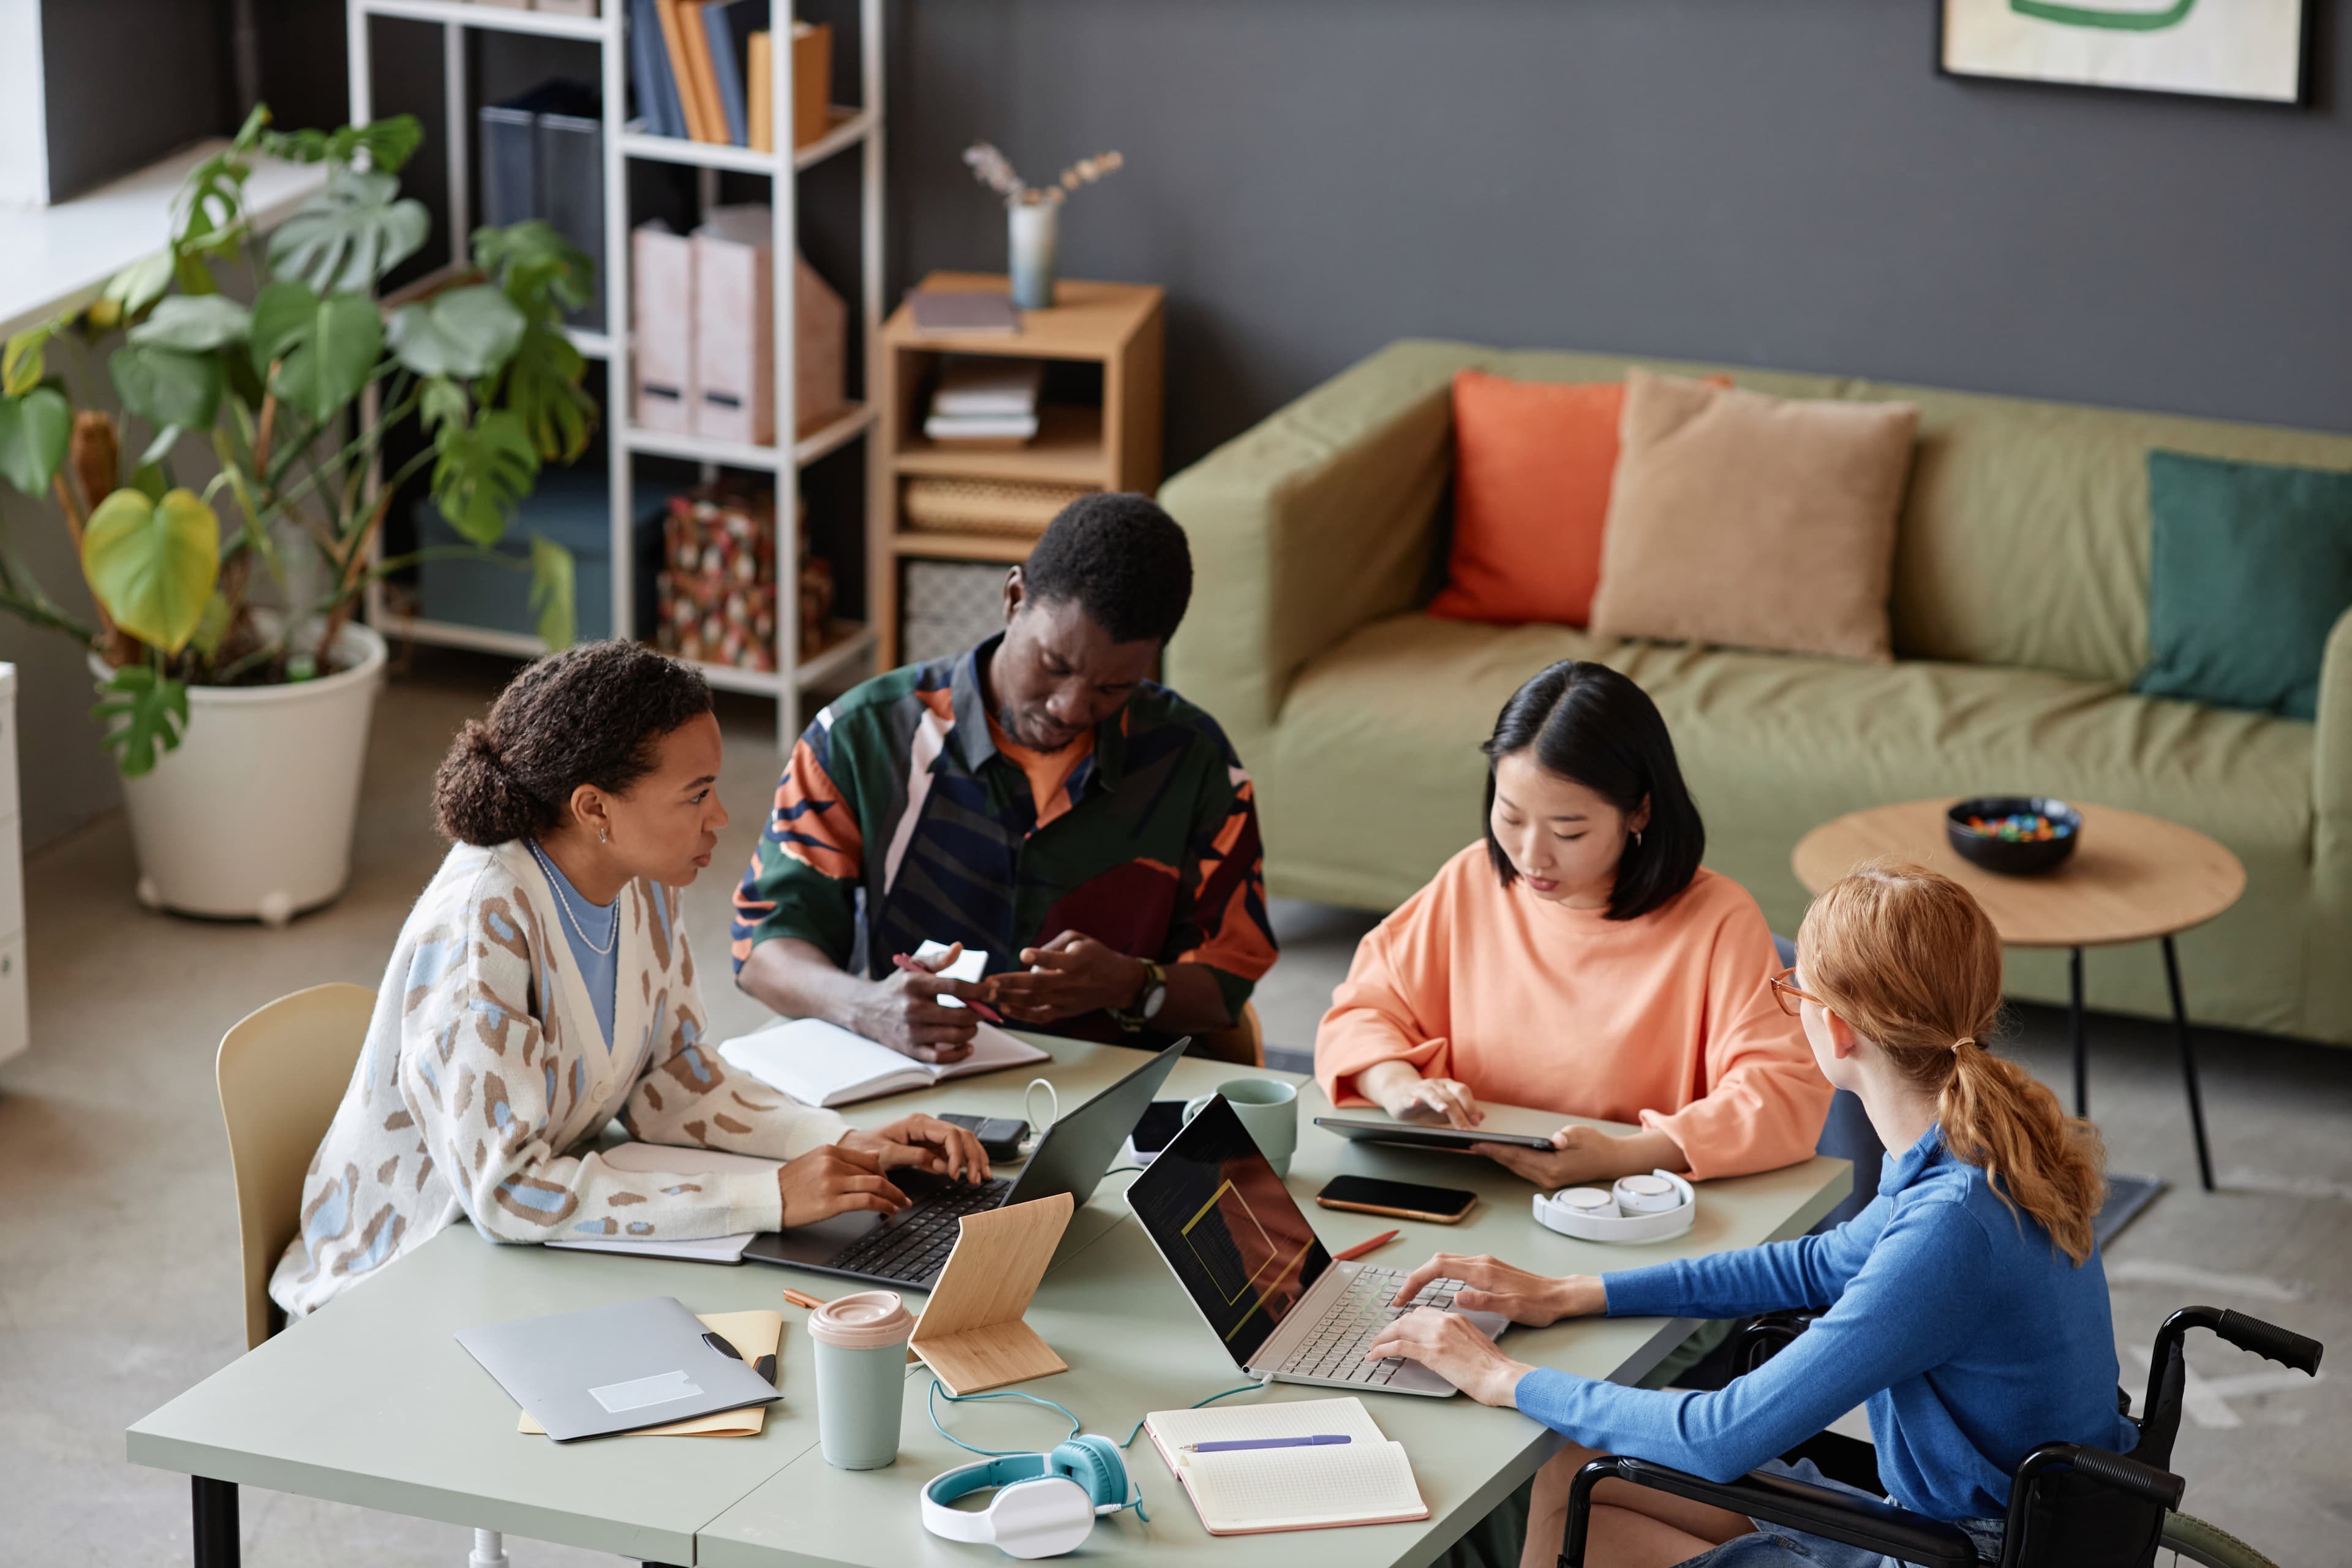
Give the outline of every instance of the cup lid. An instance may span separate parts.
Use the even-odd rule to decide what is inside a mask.
[[[813,1340],[841,1348],[858,1349],[883,1348],[902,1344],[909,1338],[916,1321],[897,1291],[872,1290],[849,1294],[828,1302],[811,1312],[807,1327]]]

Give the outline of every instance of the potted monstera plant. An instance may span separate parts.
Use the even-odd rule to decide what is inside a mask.
[[[543,463],[577,458],[587,443],[595,407],[581,387],[584,363],[562,331],[562,310],[590,298],[590,263],[543,223],[478,230],[471,237],[473,269],[425,298],[387,310],[374,297],[380,281],[425,243],[431,222],[421,203],[400,196],[398,172],[422,138],[409,116],[330,132],[273,131],[266,108],[188,178],[166,248],[114,278],[95,302],[10,338],[0,360],[0,478],[45,503],[37,523],[67,531],[96,610],[89,619],[33,577],[0,536],[0,607],[83,643],[101,698],[95,710],[122,774],[145,903],[188,912],[280,921],[334,898],[346,881],[369,720],[386,658],[383,638],[353,617],[370,582],[416,561],[379,548],[386,510],[409,479],[428,474],[431,497],[465,543],[438,547],[530,571],[541,634],[551,647],[572,639],[572,557],[547,541],[498,550]],[[243,191],[256,156],[326,164],[324,186],[266,237],[247,223]],[[108,384],[121,409],[75,405],[75,389]],[[417,430],[413,455],[386,438],[406,424]],[[74,378],[56,373],[69,356],[89,361]]]

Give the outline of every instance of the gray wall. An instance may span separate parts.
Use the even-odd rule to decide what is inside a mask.
[[[891,246],[899,283],[936,268],[1002,268],[1003,216],[957,158],[970,140],[994,139],[1034,184],[1084,153],[1117,146],[1129,166],[1069,203],[1061,237],[1067,275],[1160,281],[1171,289],[1168,456],[1171,471],[1382,342],[1408,334],[1673,355],[2352,431],[2351,128],[2335,102],[2347,49],[2329,0],[2316,5],[2316,107],[2309,110],[1941,79],[1931,0],[902,0],[894,5]]]
[[[51,202],[65,201],[205,137],[232,130],[235,110],[221,0],[45,0],[41,6],[45,103]]]

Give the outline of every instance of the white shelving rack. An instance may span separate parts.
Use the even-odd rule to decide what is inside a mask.
[[[475,107],[467,93],[467,34],[480,29],[593,42],[600,49],[604,192],[604,332],[570,331],[581,353],[605,365],[614,636],[647,637],[654,628],[634,626],[633,458],[653,456],[699,463],[707,479],[722,468],[773,476],[778,643],[774,672],[707,662],[698,666],[715,687],[774,698],[779,749],[789,750],[801,731],[803,695],[835,684],[871,660],[875,641],[870,626],[837,621],[827,647],[810,659],[798,658],[799,471],[855,440],[866,443],[866,528],[887,500],[888,471],[874,437],[882,296],[884,128],[883,0],[858,0],[859,104],[835,110],[827,134],[797,150],[788,146],[794,120],[787,0],[774,0],[780,39],[772,51],[775,153],[652,135],[625,115],[629,81],[625,0],[602,0],[600,16],[584,16],[451,0],[346,0],[351,120],[358,125],[373,118],[371,24],[378,17],[438,25],[442,31],[446,113],[440,140],[446,156],[449,251],[446,268],[410,289],[419,293],[469,263],[471,142]],[[687,165],[700,169],[702,205],[714,204],[719,172],[767,175],[772,183],[777,445],[757,447],[641,429],[633,420],[627,171],[633,158]],[[860,274],[853,353],[865,364],[866,400],[818,428],[801,430],[794,404],[798,173],[853,150],[860,154]],[[398,614],[377,584],[368,594],[368,619],[390,637],[527,658],[545,651],[536,637]]]

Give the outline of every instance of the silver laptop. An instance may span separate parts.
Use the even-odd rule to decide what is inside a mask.
[[[1386,1323],[1422,1304],[1451,1309],[1460,1280],[1433,1280],[1406,1307],[1390,1305],[1409,1271],[1360,1262],[1335,1262],[1232,1108],[1220,1097],[1202,1109],[1127,1190],[1128,1202],[1137,1220],[1238,1366],[1252,1376],[1315,1385],[1444,1396],[1458,1392],[1449,1381],[1419,1363],[1400,1359],[1367,1362],[1363,1353]],[[1500,1314],[1464,1310],[1461,1315],[1494,1337],[1507,1325]]]
[[[656,1297],[590,1310],[456,1331],[457,1340],[557,1442],[627,1432],[777,1400],[779,1391],[674,1298]]]

